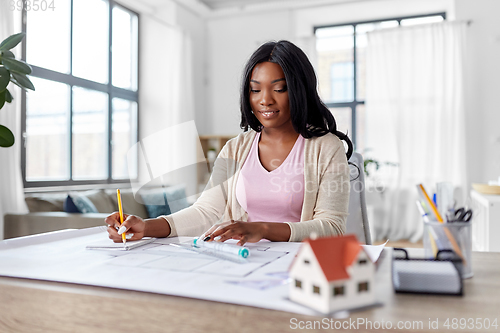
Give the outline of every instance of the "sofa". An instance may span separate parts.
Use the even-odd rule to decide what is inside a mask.
[[[105,225],[104,218],[118,209],[116,190],[106,189],[95,189],[97,190],[62,192],[30,193],[26,195],[26,202],[30,213],[16,214],[5,214],[4,219],[4,238],[6,239],[65,229],[78,229]],[[168,215],[189,206],[184,185],[142,189],[134,195],[131,189],[121,189],[121,195],[124,213],[138,216],[142,218],[152,218],[161,215]]]

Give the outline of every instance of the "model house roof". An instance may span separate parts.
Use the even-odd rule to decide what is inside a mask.
[[[349,275],[347,271],[347,267],[351,266],[356,259],[359,252],[362,248],[355,235],[348,235],[344,236],[329,237],[305,240],[304,242],[309,244],[317,259],[321,268],[329,282],[331,281],[343,279],[348,279]]]

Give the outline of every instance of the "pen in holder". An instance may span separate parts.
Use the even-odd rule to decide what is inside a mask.
[[[472,246],[471,233],[471,222],[458,222],[442,223],[430,221],[424,221],[424,233],[423,238],[425,254],[425,258],[435,258],[436,251],[449,250],[456,252],[456,246],[460,250],[463,261],[462,278],[469,278],[473,276],[471,261],[471,250]],[[456,244],[451,243],[455,240]]]

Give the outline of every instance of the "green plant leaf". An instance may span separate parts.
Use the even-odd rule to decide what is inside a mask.
[[[25,35],[25,33],[21,32],[22,33],[15,34],[8,37],[3,41],[0,44],[0,51],[10,50],[11,49],[18,45],[21,42]]]
[[[3,108],[4,105],[6,100],[5,97],[5,92],[7,90],[5,90],[1,92],[0,93],[0,109]]]
[[[13,97],[7,88],[5,91],[5,102],[10,103],[12,102],[13,98]]]
[[[370,176],[368,165],[373,164],[375,165],[375,170],[378,170],[380,166],[379,162],[373,159],[365,159],[364,162],[364,169],[366,176]]]
[[[4,67],[0,67],[0,92],[5,90],[10,80],[10,72]]]
[[[14,73],[11,73],[16,82],[20,85],[26,89],[30,89],[34,91],[35,89],[34,85],[32,83],[26,75],[13,72]]]
[[[2,62],[5,67],[6,68],[12,72],[15,72],[23,74],[31,74],[32,70],[30,66],[27,64],[23,62],[10,58],[4,58],[3,57]]]
[[[7,51],[1,51],[1,56],[5,58],[5,57],[10,58],[15,58],[15,56],[11,51],[5,50]]]
[[[2,125],[0,125],[0,147],[11,147],[15,142],[15,138],[12,132],[6,127]]]

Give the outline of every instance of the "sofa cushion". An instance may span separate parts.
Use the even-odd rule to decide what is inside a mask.
[[[76,195],[70,196],[71,198],[80,213],[97,213],[99,212],[95,206],[89,198],[85,196],[80,196]]]
[[[186,194],[186,189],[185,185],[177,185],[171,186],[166,188],[166,192],[165,193],[167,198],[168,204],[172,213],[174,213],[190,206],[189,202],[187,201]]]
[[[130,189],[120,189],[122,202],[124,213],[138,216],[142,218],[148,218],[149,216],[145,206],[137,200],[134,197],[132,190]],[[118,211],[118,205],[117,201],[116,190],[106,190],[105,192],[111,200],[113,204],[113,211]],[[140,202],[140,196],[139,199]]]
[[[168,215],[176,212],[189,206],[189,204],[186,198],[185,185],[177,185],[164,188],[149,190],[144,190],[140,191],[140,194],[150,218],[155,218],[161,215]]]
[[[161,190],[157,191],[152,191],[145,193],[141,193],[141,197],[143,201],[148,214],[148,218],[155,218],[162,215],[167,215],[171,214],[171,212],[165,193]]]
[[[63,209],[64,207],[64,212],[69,213],[81,213],[78,208],[75,204],[73,200],[70,195],[67,195],[67,197],[65,201],[64,202]]]
[[[117,209],[113,203],[111,199],[108,194],[106,194],[104,190],[88,190],[90,191],[78,192],[70,192],[70,195],[73,200],[82,213],[86,213],[82,211],[79,204],[89,209],[93,208],[88,205],[89,200],[96,210],[95,213],[111,213]],[[87,198],[80,200],[77,198]]]
[[[68,194],[64,193],[50,194],[45,193],[43,194],[28,194],[25,200],[27,204],[28,208],[30,212],[44,212],[59,211],[63,211],[63,204]]]

